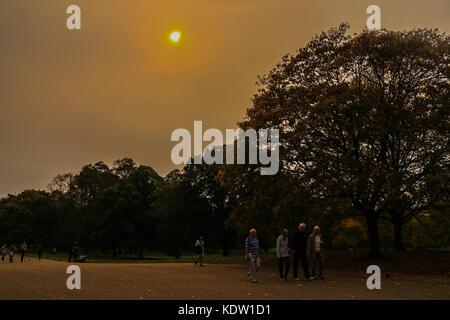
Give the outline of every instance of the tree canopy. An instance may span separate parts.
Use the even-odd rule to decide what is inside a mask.
[[[354,35],[348,35],[349,25],[343,25],[320,34],[294,55],[286,55],[278,65],[259,81],[259,89],[253,100],[253,105],[247,111],[247,119],[240,124],[244,128],[278,128],[281,133],[280,159],[283,164],[282,172],[300,177],[305,188],[311,188],[315,197],[325,199],[342,199],[348,201],[348,215],[364,215],[368,229],[371,253],[375,255],[381,254],[377,224],[379,217],[387,213],[394,224],[396,232],[396,248],[402,249],[401,226],[423,210],[431,207],[448,194],[449,134],[449,37],[435,30],[389,31],[367,31]]]

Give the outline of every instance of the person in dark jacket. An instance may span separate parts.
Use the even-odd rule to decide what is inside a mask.
[[[23,263],[25,254],[27,250],[28,247],[25,241],[20,245],[21,261],[21,263]]]
[[[17,249],[15,245],[13,243],[10,247],[9,252],[9,262],[12,263],[13,263],[13,261],[14,255]]]
[[[72,262],[72,259],[74,252],[72,247],[70,247],[68,253],[68,262]]]
[[[38,259],[40,262],[44,248],[43,245],[38,245]]]
[[[307,235],[305,231],[306,227],[306,223],[301,223],[299,226],[299,230],[294,233],[293,241],[291,246],[293,255],[293,274],[294,280],[299,281],[298,273],[298,269],[300,260],[301,260],[303,269],[304,275],[307,280],[311,280],[311,276],[309,270],[306,247],[307,249]]]

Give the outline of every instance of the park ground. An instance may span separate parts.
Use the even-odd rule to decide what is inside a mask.
[[[62,261],[43,259],[39,261],[33,257],[26,257],[23,264],[16,258],[13,264],[8,263],[0,264],[0,299],[54,299],[58,300],[77,299],[133,299],[137,300],[156,299],[279,299],[283,300],[300,299],[450,299],[450,278],[448,274],[448,255],[433,257],[410,254],[399,258],[402,264],[391,258],[379,263],[382,271],[381,290],[368,290],[366,286],[367,275],[364,267],[374,262],[358,258],[350,258],[347,263],[339,262],[342,258],[331,259],[325,269],[325,280],[301,281],[280,282],[274,258],[266,258],[258,275],[258,283],[248,282],[247,268],[243,258],[234,257],[219,263],[208,263],[201,267],[188,262],[174,263],[81,263],[81,290],[67,290],[66,283],[68,276],[66,269],[70,264]],[[222,262],[234,262],[228,264]]]

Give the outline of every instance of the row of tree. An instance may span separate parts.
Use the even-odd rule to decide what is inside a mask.
[[[47,191],[27,190],[17,195],[11,195],[0,200],[0,218],[1,240],[10,243],[18,243],[24,240],[47,247],[69,248],[75,243],[86,249],[111,250],[114,258],[119,250],[138,251],[139,257],[143,258],[144,250],[161,250],[178,258],[183,251],[191,249],[197,236],[204,235],[208,240],[208,245],[212,248],[222,249],[225,255],[234,245],[235,235],[225,226],[231,204],[227,193],[215,178],[218,172],[218,167],[208,165],[188,166],[182,171],[176,169],[164,178],[160,177],[150,166],[137,166],[132,159],[126,158],[114,162],[111,168],[102,162],[84,166],[77,174],[57,175],[48,186]]]
[[[141,258],[145,249],[161,249],[176,257],[192,246],[193,240],[201,233],[208,239],[209,248],[221,248],[225,255],[252,226],[258,228],[262,247],[270,247],[279,229],[289,226],[293,232],[300,221],[321,225],[328,243],[353,243],[356,234],[359,242],[366,236],[371,255],[381,255],[380,230],[382,235],[392,226],[395,250],[404,250],[403,227],[419,225],[434,237],[442,237],[436,220],[448,225],[449,181],[449,37],[435,30],[391,31],[365,31],[357,35],[348,35],[349,26],[344,24],[319,35],[294,55],[286,55],[275,68],[259,81],[259,89],[244,121],[239,124],[242,129],[276,128],[280,130],[280,172],[274,176],[261,176],[258,165],[188,165],[182,170],[174,170],[163,179],[149,166],[138,166],[129,158],[115,161],[111,168],[102,162],[85,166],[76,174],[58,175],[48,187],[48,192],[30,190],[0,200],[0,229],[4,240],[17,242],[26,239],[48,245],[70,246],[76,240],[85,248],[112,249],[113,255],[125,248],[138,248]],[[346,225],[354,229],[342,239],[342,233],[336,233]],[[447,245],[449,236],[434,243]],[[362,231],[354,226],[365,226]]]

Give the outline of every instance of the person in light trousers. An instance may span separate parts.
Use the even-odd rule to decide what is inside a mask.
[[[257,237],[256,229],[250,229],[250,235],[246,238],[245,243],[245,250],[246,258],[249,262],[249,273],[250,281],[257,282],[256,277],[256,273],[260,266],[259,249],[259,241]]]

